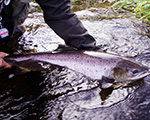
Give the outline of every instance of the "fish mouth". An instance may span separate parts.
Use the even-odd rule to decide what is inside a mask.
[[[149,75],[150,75],[150,71],[145,71],[140,73],[139,73],[135,76],[127,79],[130,80],[134,80],[132,81],[142,79]]]
[[[145,71],[143,72],[142,72],[133,77],[131,77],[127,79],[124,81],[114,82],[112,86],[110,87],[113,87],[115,89],[122,87],[125,87],[132,84],[133,83],[139,80],[141,80],[150,75],[150,71]]]

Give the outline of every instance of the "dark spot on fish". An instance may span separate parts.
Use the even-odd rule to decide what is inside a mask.
[[[74,60],[74,57],[72,57],[72,60]]]
[[[79,56],[76,57],[79,58]]]
[[[38,47],[38,45],[34,45],[34,47]]]

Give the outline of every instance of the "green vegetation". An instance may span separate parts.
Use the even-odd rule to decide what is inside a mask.
[[[90,7],[97,8],[108,8],[108,6],[111,6],[110,2],[107,1],[109,0],[101,0],[103,1],[97,0],[71,0],[72,4],[72,11],[74,12],[87,9],[92,8]]]
[[[121,9],[130,10],[130,12],[135,14],[136,17],[142,19],[142,20],[146,20],[146,21],[150,22],[150,0],[120,0],[114,4],[113,5],[112,7],[117,7],[119,11]]]
[[[150,0],[112,0],[111,2],[107,0],[71,0],[73,6],[72,7],[72,11],[78,11],[91,8],[91,7],[96,8],[100,8],[100,9],[104,8],[109,10],[106,10],[107,13],[114,12],[114,16],[130,17],[134,15],[138,18],[142,20],[150,22]],[[116,10],[117,7],[117,12]],[[105,12],[104,13],[105,15]]]

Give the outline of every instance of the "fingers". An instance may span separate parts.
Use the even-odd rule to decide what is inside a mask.
[[[11,68],[12,66],[3,60],[2,59],[2,63],[3,67],[7,68]]]
[[[0,67],[9,68],[11,68],[11,65],[4,61],[3,58],[9,54],[2,52],[0,52]]]
[[[0,53],[0,58],[3,58],[9,54],[2,52],[0,52]]]

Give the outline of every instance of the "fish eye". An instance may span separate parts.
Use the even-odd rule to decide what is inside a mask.
[[[137,69],[133,69],[132,72],[134,74],[138,73],[140,71]]]

